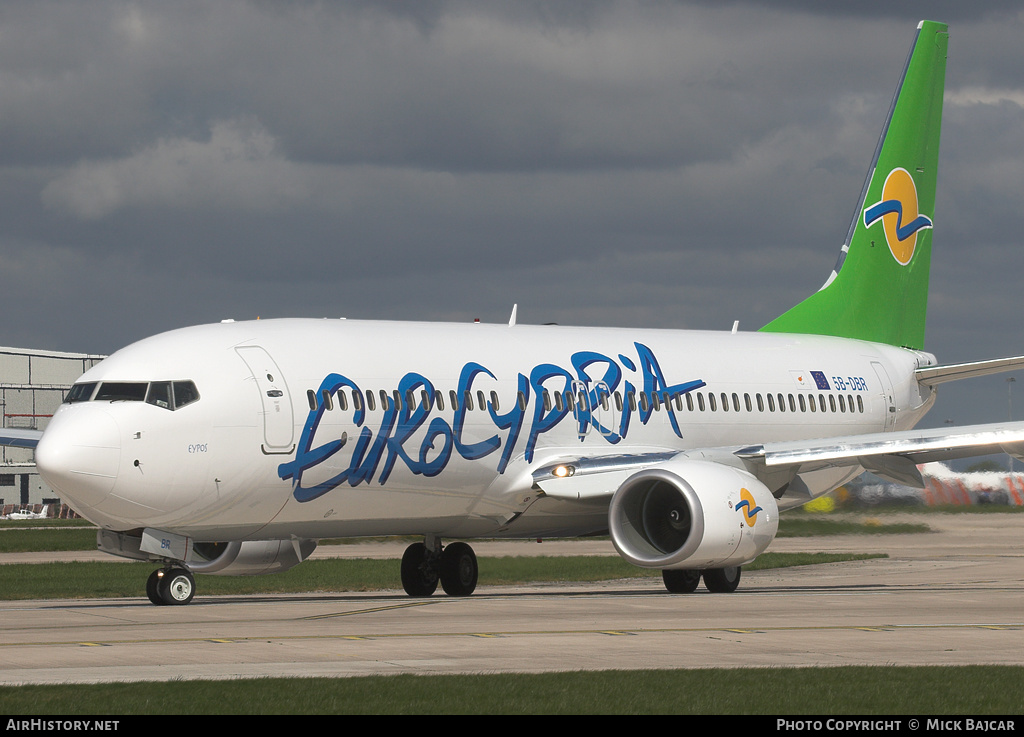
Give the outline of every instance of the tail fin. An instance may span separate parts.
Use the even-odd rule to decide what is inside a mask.
[[[924,338],[938,154],[948,34],[946,25],[922,20],[882,133],[851,225],[834,271],[820,290],[762,328],[763,331],[831,335],[922,349]]]

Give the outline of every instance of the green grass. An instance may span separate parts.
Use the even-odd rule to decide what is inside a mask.
[[[330,679],[262,679],[209,682],[195,681],[119,684],[0,687],[0,714],[41,716],[191,714],[624,714],[899,715],[1010,715],[1019,713],[1024,699],[1024,668],[1013,666],[964,666],[956,667],[866,667],[574,672],[570,673],[427,676],[402,675]]]
[[[6,524],[19,526],[15,528],[0,528],[0,553],[60,551],[84,551],[96,549],[96,529],[83,520],[61,520],[51,521],[42,520]],[[831,519],[818,515],[791,514],[780,519],[779,537],[809,536],[843,534],[899,534],[929,531],[928,525],[921,523],[880,524],[870,518],[865,521]],[[357,544],[367,540],[347,538],[323,540],[320,545],[345,544]],[[395,541],[406,538],[372,538],[378,541]],[[48,522],[63,523],[53,529]],[[419,538],[407,538],[411,541]]]
[[[787,518],[783,516],[780,521],[777,537],[805,537],[842,534],[901,534],[930,532],[931,528],[925,523],[893,523],[883,524],[872,520],[854,521],[842,519],[833,519],[817,516],[799,516]]]
[[[11,529],[0,531],[0,553],[96,550],[96,528],[78,527]]]
[[[144,595],[146,579],[157,565],[139,562],[66,562],[58,563],[0,565],[0,600],[28,599],[136,597]],[[400,561],[368,559],[320,559],[308,561],[280,574],[249,577],[212,576],[197,575],[197,595],[372,591],[400,588]],[[483,557],[479,559],[479,586],[495,586],[547,581],[578,582],[648,577],[660,578],[660,571],[635,568],[616,556],[572,556],[568,557]],[[751,570],[883,557],[879,555],[765,553],[744,569]]]

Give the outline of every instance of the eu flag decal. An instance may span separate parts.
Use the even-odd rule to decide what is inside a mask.
[[[831,391],[831,388],[823,372],[819,371],[815,371],[811,370],[810,374],[819,390]]]

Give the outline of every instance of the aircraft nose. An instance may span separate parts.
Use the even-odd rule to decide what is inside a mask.
[[[84,515],[104,501],[111,491],[117,478],[120,460],[120,434],[116,422],[106,411],[94,406],[69,406],[54,416],[37,445],[35,455],[37,467],[44,481],[78,512]]]

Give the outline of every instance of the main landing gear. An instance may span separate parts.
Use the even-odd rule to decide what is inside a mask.
[[[195,593],[195,581],[191,572],[184,567],[176,566],[172,566],[152,572],[147,582],[146,591],[149,600],[156,605],[184,605],[190,603]]]
[[[469,596],[475,589],[478,578],[478,568],[476,556],[471,546],[462,542],[452,543],[442,548],[440,538],[429,536],[424,543],[414,543],[407,548],[402,558],[401,575],[403,587],[408,595],[415,597],[429,597],[435,592],[439,580],[445,593],[451,596]]]
[[[732,593],[737,589],[741,575],[741,567],[734,566],[720,569],[692,570],[662,570],[663,578],[666,589],[673,593],[691,593],[695,591],[702,577],[706,588],[713,593]]]

